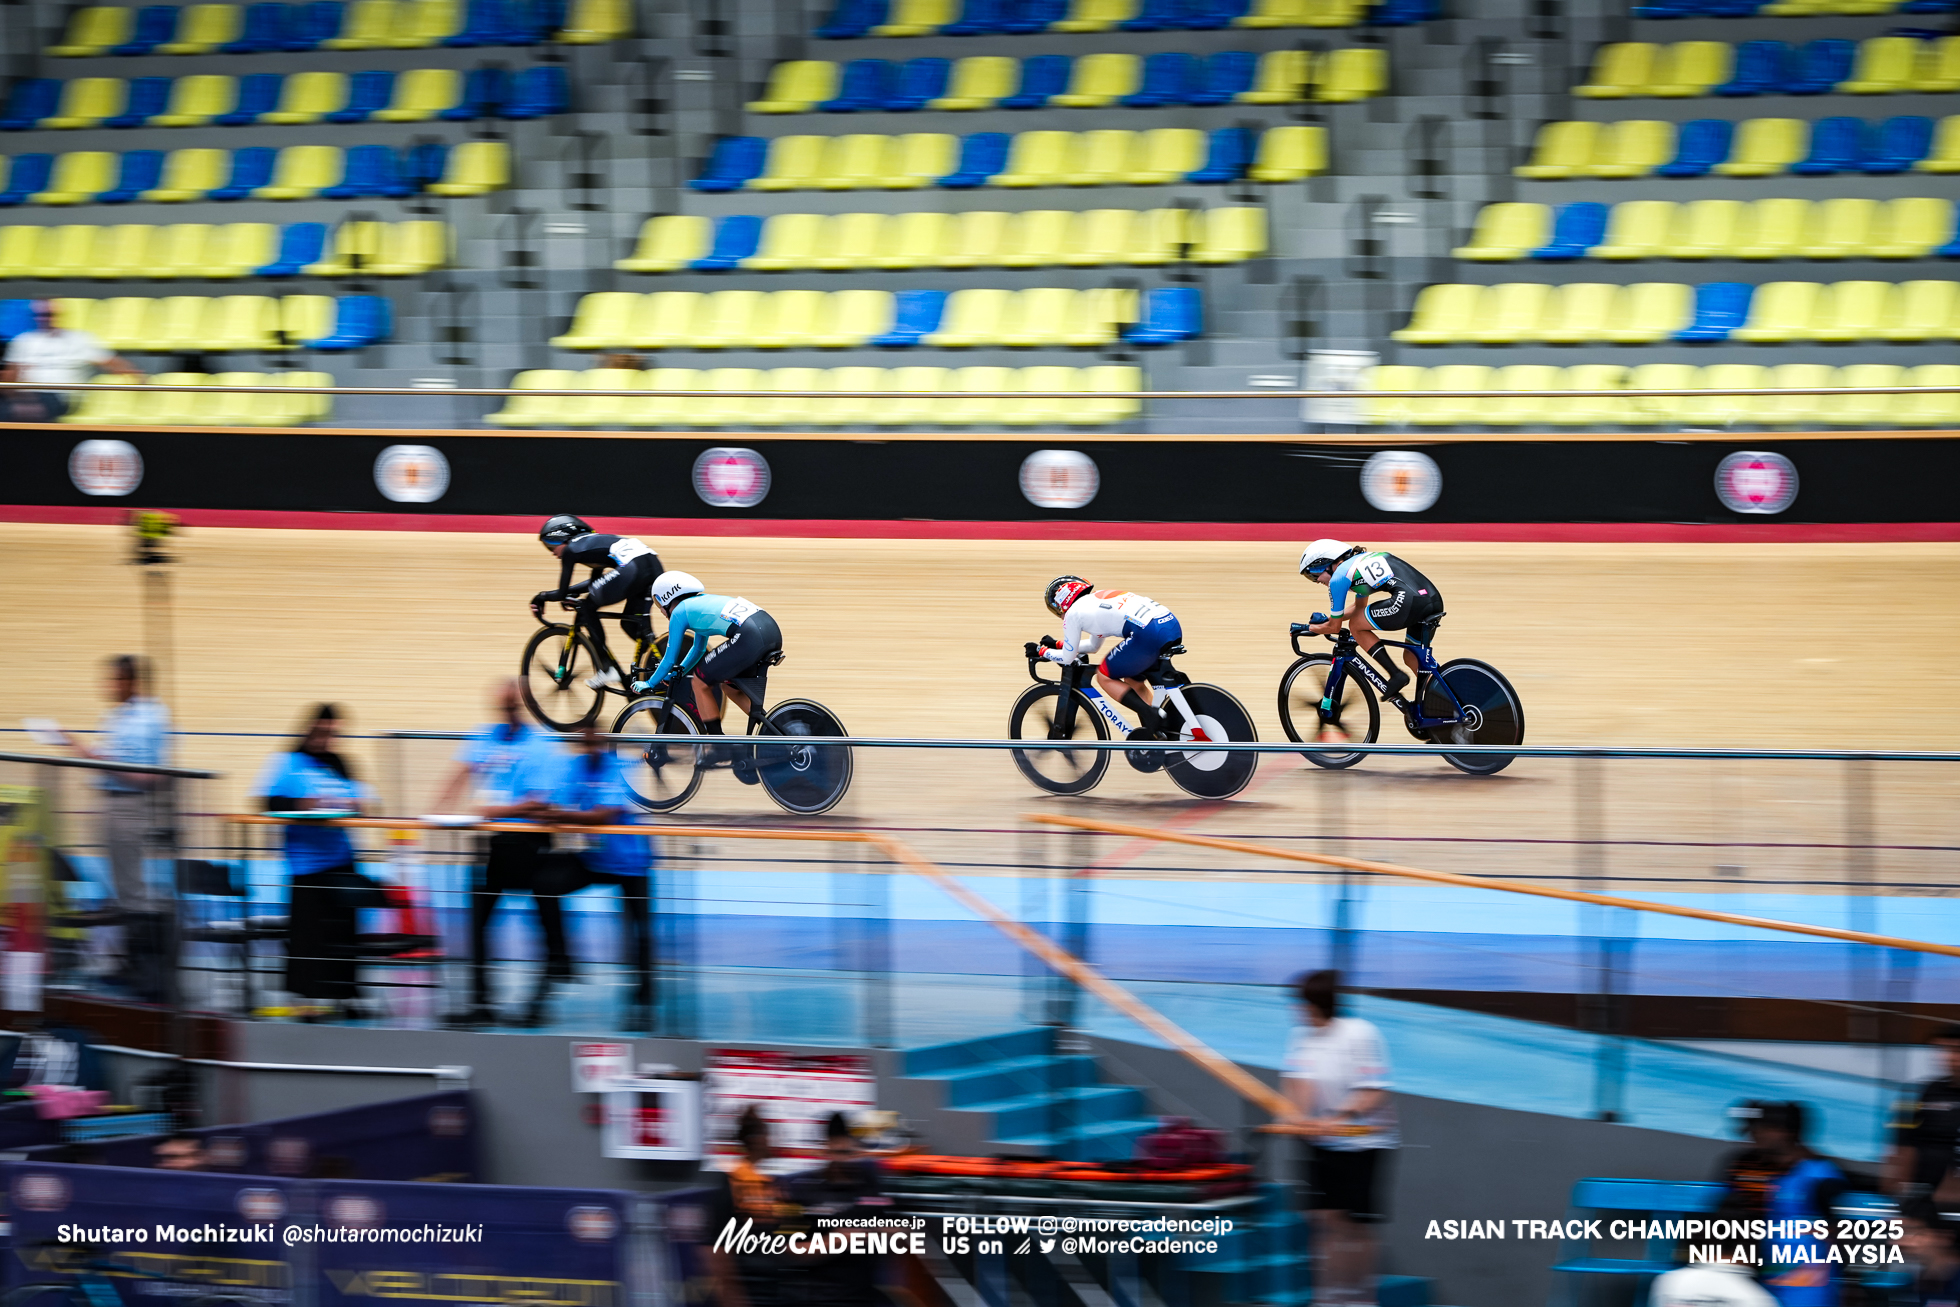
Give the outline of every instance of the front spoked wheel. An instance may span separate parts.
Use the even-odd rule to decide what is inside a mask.
[[[798,738],[846,736],[842,723],[824,706],[808,700],[789,700],[770,709],[764,720],[771,733],[755,736],[754,755],[761,783],[772,799],[786,810],[803,816],[826,812],[842,800],[851,783],[854,767],[851,747],[798,744]]]
[[[1166,750],[1165,770],[1176,784],[1194,796],[1207,799],[1223,799],[1239,793],[1251,781],[1259,761],[1257,753],[1216,750],[1177,752]],[[1182,692],[1197,721],[1183,726],[1179,738],[1186,741],[1217,742],[1257,742],[1256,730],[1248,713],[1235,698],[1218,686],[1196,683],[1185,686]]]
[[[567,624],[549,624],[534,633],[525,647],[520,674],[521,693],[526,707],[541,724],[563,733],[581,728],[598,717],[605,692],[588,686],[585,681],[599,672],[598,661],[586,636]]]
[[[1037,787],[1054,794],[1071,795],[1086,793],[1103,779],[1110,764],[1109,750],[1067,748],[1068,741],[1109,740],[1109,729],[1100,712],[1080,691],[1066,689],[1052,682],[1030,687],[1016,702],[1010,716],[1009,737],[1015,739],[1040,739],[1056,741],[1051,747],[1013,750],[1013,757],[1019,771]],[[1072,696],[1073,717],[1066,737],[1057,732],[1056,720],[1064,703],[1064,693]]]
[[[1461,704],[1461,720],[1451,725],[1429,729],[1428,735],[1435,743],[1495,746],[1522,744],[1526,725],[1520,699],[1506,678],[1494,667],[1475,659],[1458,659],[1444,665],[1436,676],[1447,684],[1449,693],[1432,683],[1425,691],[1423,713],[1432,718],[1456,715]],[[1513,762],[1515,754],[1444,754],[1446,761],[1463,772],[1480,775],[1494,774]]]
[[[664,699],[649,696],[630,703],[614,722],[612,734],[645,738],[615,741],[613,747],[620,770],[637,804],[645,810],[660,812],[673,811],[686,803],[699,789],[706,767],[706,745],[686,742],[703,734],[691,713],[679,705],[667,714]]]
[[[1287,670],[1280,683],[1278,702],[1280,719],[1288,739],[1302,743],[1337,743],[1370,744],[1377,740],[1380,728],[1380,708],[1371,688],[1360,678],[1351,674],[1343,677],[1340,694],[1324,724],[1319,713],[1334,662],[1330,655],[1317,654],[1302,657]],[[1336,751],[1303,751],[1303,756],[1314,765],[1330,769],[1350,768],[1365,759],[1366,753]],[[1330,738],[1322,740],[1323,729]]]

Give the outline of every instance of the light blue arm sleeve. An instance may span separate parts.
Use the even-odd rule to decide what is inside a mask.
[[[1344,610],[1352,582],[1351,576],[1346,571],[1338,571],[1329,581],[1329,616],[1337,616]]]
[[[722,633],[725,629],[721,622],[721,613],[733,601],[727,596],[701,595],[687,601],[682,607],[688,611],[687,629],[697,635],[682,665],[682,673],[691,672],[707,653],[707,635]]]

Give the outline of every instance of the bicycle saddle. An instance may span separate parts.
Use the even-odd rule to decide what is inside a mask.
[[[1162,651],[1161,657],[1166,660],[1173,657],[1182,655],[1187,652],[1186,647],[1180,643],[1169,646]]]

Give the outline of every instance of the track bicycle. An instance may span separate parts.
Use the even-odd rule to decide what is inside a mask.
[[[1104,779],[1113,750],[1069,748],[1067,742],[1112,739],[1112,731],[1125,737],[1134,729],[1092,682],[1095,665],[1084,660],[1061,665],[1058,681],[1041,675],[1042,648],[1060,647],[1051,636],[1038,645],[1031,642],[1024,647],[1034,685],[1021,695],[1011,710],[1009,733],[1011,739],[1043,739],[1060,742],[1060,747],[1012,750],[1016,765],[1035,786],[1054,794],[1073,795],[1087,792]],[[1173,667],[1170,659],[1187,651],[1179,644],[1168,647],[1145,678],[1168,727],[1176,726],[1177,739],[1188,742],[1256,742],[1257,734],[1249,715],[1234,697],[1218,686],[1194,682]],[[1223,799],[1239,793],[1250,781],[1257,767],[1257,754],[1217,749],[1182,751],[1155,745],[1122,751],[1132,767],[1146,773],[1164,769],[1178,786],[1201,799]]]
[[[542,628],[532,634],[525,647],[520,672],[520,688],[524,704],[541,724],[560,732],[576,731],[598,718],[608,693],[634,698],[630,686],[657,667],[665,646],[666,634],[651,634],[636,641],[630,662],[622,666],[620,686],[592,686],[588,681],[616,664],[608,647],[593,648],[589,634],[573,624],[547,621],[540,608],[532,610]],[[620,621],[628,614],[599,612],[600,619]],[[575,604],[561,601],[561,608],[572,610]]]
[[[1429,647],[1383,638],[1383,646],[1415,650],[1420,666],[1415,682],[1415,702],[1387,692],[1387,679],[1362,651],[1348,630],[1324,636],[1335,645],[1331,653],[1306,653],[1298,641],[1327,618],[1317,612],[1310,623],[1295,623],[1290,626],[1291,645],[1299,657],[1281,677],[1278,694],[1279,716],[1289,740],[1302,743],[1335,743],[1318,739],[1323,729],[1341,732],[1351,744],[1375,743],[1382,723],[1378,696],[1400,710],[1411,736],[1424,743],[1474,745],[1518,745],[1524,738],[1524,713],[1517,693],[1500,671],[1481,660],[1463,658],[1439,665]],[[1457,769],[1475,775],[1492,775],[1512,763],[1515,755],[1444,753],[1444,758]],[[1344,769],[1362,761],[1366,753],[1335,750],[1302,752],[1308,761],[1325,769]]]
[[[614,747],[625,778],[637,802],[648,811],[673,812],[693,797],[720,753],[743,784],[760,784],[775,803],[789,812],[805,816],[826,812],[843,799],[853,776],[852,750],[847,746],[813,746],[796,742],[799,737],[844,737],[847,733],[833,712],[809,699],[791,699],[764,710],[768,669],[784,660],[779,649],[751,674],[732,678],[727,682],[750,700],[746,737],[704,736],[694,703],[690,680],[677,674],[668,694],[645,694],[629,703],[612,725],[614,736],[644,736],[646,740],[615,740]]]

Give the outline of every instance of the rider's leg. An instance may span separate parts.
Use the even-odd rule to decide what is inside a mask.
[[[1386,678],[1388,695],[1399,695],[1409,684],[1410,677],[1398,666],[1391,650],[1382,644],[1376,633],[1378,620],[1394,616],[1401,607],[1402,600],[1399,595],[1385,603],[1365,608],[1350,626],[1359,647],[1381,667]]]
[[[723,734],[721,719],[722,712],[719,688],[706,681],[697,673],[691,676],[696,715],[706,734],[714,735]]]
[[[1154,694],[1151,686],[1140,678],[1112,678],[1099,671],[1092,677],[1099,691],[1112,700],[1128,708],[1136,714],[1145,729],[1156,731],[1163,728],[1163,714],[1154,704]]]

